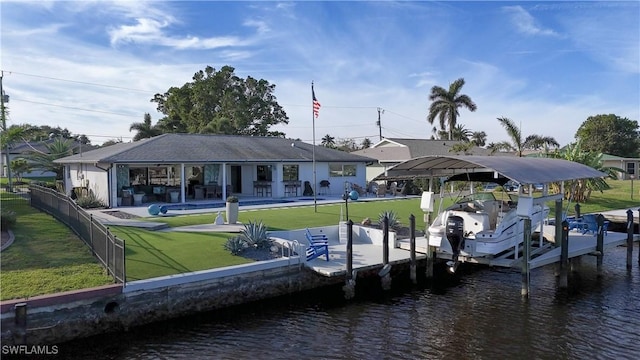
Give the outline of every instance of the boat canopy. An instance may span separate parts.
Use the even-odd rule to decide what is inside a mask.
[[[437,156],[433,155],[414,158],[398,164],[388,169],[386,174],[378,176],[372,180],[409,179],[439,177],[446,177],[459,174],[463,174],[459,180],[471,180],[473,176],[479,179],[472,181],[502,182],[504,178],[514,181],[522,185],[557,182],[579,179],[598,178],[606,177],[606,174],[583,164],[561,159],[551,158],[540,158],[501,156]],[[477,176],[473,173],[482,173]]]

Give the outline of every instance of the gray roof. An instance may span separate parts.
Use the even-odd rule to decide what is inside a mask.
[[[355,154],[371,157],[376,159],[380,162],[399,162],[422,156],[435,155],[443,155],[456,154],[450,151],[454,145],[464,143],[461,141],[438,140],[426,139],[415,139],[393,138],[385,138],[382,142],[394,142],[400,144],[400,146],[378,146],[380,142],[373,147],[352,152]],[[473,147],[470,152],[475,155],[489,155],[490,151],[486,149],[478,147]]]
[[[164,134],[159,136],[130,143],[120,143],[56,160],[55,163],[188,163],[223,162],[313,162],[313,145],[299,141],[274,137],[260,137],[225,135],[181,134]],[[315,161],[320,162],[374,162],[374,159],[321,146],[315,146]]]
[[[9,154],[29,154],[34,151],[39,152],[48,153],[47,145],[52,144],[56,139],[47,139],[40,141],[19,141],[12,143],[9,149]],[[69,141],[70,145],[75,151],[79,150],[81,145],[83,152],[88,151],[95,148],[95,146],[84,144],[82,144],[77,141],[70,139],[66,139],[66,141]],[[4,153],[5,148],[1,148],[2,152]]]
[[[548,183],[578,179],[606,177],[606,174],[582,164],[561,159],[495,156],[425,156],[403,162],[387,170],[387,175],[379,178],[397,178],[449,176],[455,174],[492,171],[521,184]]]

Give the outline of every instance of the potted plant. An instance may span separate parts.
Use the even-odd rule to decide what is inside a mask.
[[[226,213],[227,223],[230,224],[234,224],[237,222],[238,216],[239,205],[238,201],[239,201],[238,197],[234,196],[228,196],[226,199]]]

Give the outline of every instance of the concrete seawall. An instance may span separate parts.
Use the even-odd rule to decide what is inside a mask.
[[[32,345],[54,344],[108,332],[121,331],[137,326],[187,315],[246,303],[341,283],[344,279],[322,277],[312,272],[296,261],[286,258],[270,266],[261,264],[253,268],[245,266],[237,271],[217,272],[199,272],[191,277],[186,273],[182,282],[172,277],[145,280],[143,284],[130,283],[132,287],[124,289],[119,285],[19,300],[6,301],[1,304],[1,343],[7,345],[23,344]]]

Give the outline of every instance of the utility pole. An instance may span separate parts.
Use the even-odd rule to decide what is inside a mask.
[[[376,124],[379,128],[379,139],[381,142],[382,138],[381,121],[381,112],[383,115],[384,111],[382,108],[378,107],[377,109],[378,113],[378,119]]]
[[[7,136],[6,117],[5,113],[6,111],[5,106],[5,102],[9,102],[9,96],[5,94],[2,85],[3,75],[3,71],[0,71],[0,114],[2,122],[2,130],[5,136],[5,154],[6,164],[8,183],[8,190],[13,193],[12,179],[11,174],[9,152],[9,140]]]

